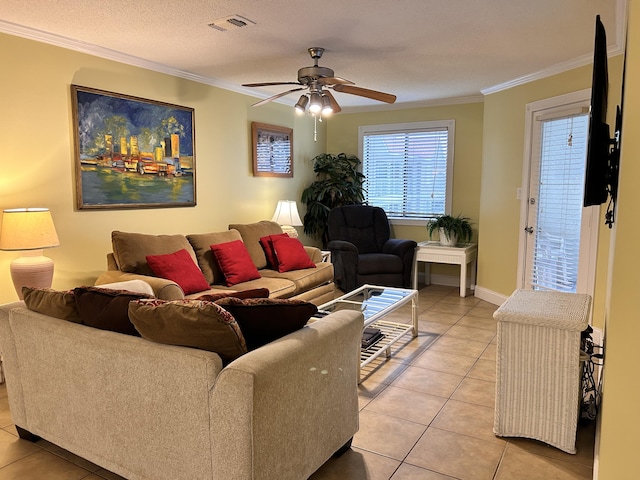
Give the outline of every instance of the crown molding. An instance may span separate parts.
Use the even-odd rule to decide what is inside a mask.
[[[119,52],[92,44],[71,39],[39,30],[0,20],[0,32],[17,36],[80,52],[106,59],[154,71],[262,99],[267,98],[269,94],[229,82],[193,73]],[[343,107],[343,113],[356,113],[430,107],[437,106],[484,102],[484,96],[505,90],[589,64],[592,62],[592,55],[588,54],[500,84],[480,90],[481,95],[476,95],[412,102],[366,106]],[[608,49],[608,57],[623,54],[626,38],[628,0],[616,0],[616,24],[619,28],[615,32],[615,44]],[[295,101],[281,97],[274,102],[293,106]]]
[[[593,63],[593,54],[585,54],[585,55],[563,62],[551,66],[536,72],[481,90],[482,95],[487,95],[495,93],[561,73]],[[618,28],[614,31],[615,43],[607,48],[607,57],[611,57],[623,54],[625,50],[626,41],[627,19],[627,11],[628,5],[627,0],[616,0],[616,25]]]

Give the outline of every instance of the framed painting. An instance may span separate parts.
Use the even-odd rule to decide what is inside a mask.
[[[194,109],[80,86],[71,85],[75,151],[76,195],[77,209],[122,209],[183,207],[196,205],[195,169],[195,138]]]
[[[253,170],[253,176],[286,177],[293,177],[293,130],[289,128],[254,122],[252,122]]]

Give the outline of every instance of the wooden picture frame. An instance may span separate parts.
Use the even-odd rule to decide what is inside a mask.
[[[196,205],[194,108],[185,107],[71,84],[72,109],[75,149],[76,199],[77,209],[126,209],[184,207]]]
[[[285,127],[270,125],[256,122],[252,122],[252,142],[253,172],[253,176],[284,177],[293,177],[294,173],[293,166],[293,129]]]

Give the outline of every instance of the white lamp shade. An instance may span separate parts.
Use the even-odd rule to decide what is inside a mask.
[[[297,238],[298,236],[295,226],[302,226],[303,224],[301,220],[297,209],[297,205],[295,201],[283,200],[278,202],[274,215],[271,220],[281,225],[283,232],[287,233],[291,237]]]
[[[46,248],[55,247],[59,245],[59,241],[55,227],[49,210],[44,208],[22,208],[20,209],[14,209],[4,210],[2,220],[2,226],[0,230],[0,250],[34,250]]]
[[[23,252],[21,256],[13,260],[10,265],[12,279],[19,298],[23,299],[22,290],[23,286],[42,288],[51,288],[54,266],[51,259],[42,255],[42,249],[58,246],[59,241],[51,215],[48,209],[40,208],[24,208],[20,209],[3,210],[2,224],[0,232],[0,250],[18,250]]]
[[[272,221],[282,225],[297,226],[301,226],[303,225],[298,212],[296,201],[282,200],[278,202]]]

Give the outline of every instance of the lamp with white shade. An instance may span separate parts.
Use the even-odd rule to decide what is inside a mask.
[[[287,233],[290,237],[297,238],[298,234],[294,227],[303,225],[299,215],[296,202],[288,200],[280,200],[278,203],[274,214],[272,220],[280,225],[284,233]]]
[[[43,256],[43,249],[59,246],[59,241],[49,208],[21,208],[4,210],[0,230],[0,250],[15,251],[21,251],[22,255],[11,262],[10,269],[13,282],[19,298],[23,299],[22,290],[23,286],[42,288],[51,288],[54,267],[53,262],[50,258]]]

